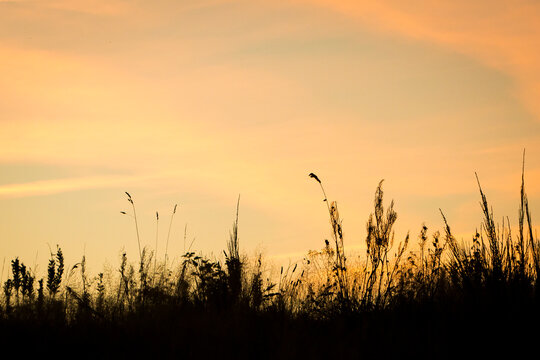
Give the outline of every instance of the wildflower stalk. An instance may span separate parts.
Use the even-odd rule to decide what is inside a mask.
[[[128,192],[125,192],[125,193],[128,197],[128,201],[130,202],[132,206],[134,222],[135,222],[136,232],[138,244],[139,253],[141,262],[142,262],[142,252],[140,242],[140,237],[139,233],[137,217],[136,210],[134,204],[134,202],[131,196]],[[121,213],[125,214],[127,213],[123,212]]]
[[[335,201],[330,205],[325,191],[321,181],[314,173],[310,173],[309,177],[314,179],[318,182],[323,193],[324,199],[322,200],[326,203],[329,214],[332,227],[332,235],[336,248],[336,261],[334,265],[334,271],[335,271],[339,287],[339,292],[341,299],[348,300],[348,292],[346,260],[344,250],[342,224],[337,207],[337,203]]]

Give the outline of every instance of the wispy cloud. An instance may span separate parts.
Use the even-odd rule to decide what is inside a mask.
[[[49,195],[73,191],[91,189],[112,187],[129,185],[135,182],[141,182],[141,177],[125,176],[91,176],[93,177],[68,178],[48,180],[11,184],[4,185],[0,186],[0,198],[14,198]]]
[[[441,45],[450,49],[473,57],[486,65],[500,70],[512,76],[516,84],[516,94],[536,116],[540,120],[540,51],[540,3],[532,0],[506,1],[468,1],[464,0],[448,1],[419,0],[411,2],[406,2],[395,0],[368,1],[330,0],[300,0],[300,2],[321,5],[332,9],[356,20],[363,26],[367,26],[377,31],[381,31]]]

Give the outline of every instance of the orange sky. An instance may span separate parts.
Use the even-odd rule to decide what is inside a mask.
[[[295,258],[322,245],[330,230],[318,186],[306,175],[313,171],[324,181],[329,197],[338,201],[349,248],[361,247],[376,185],[384,177],[387,200],[394,197],[398,214],[397,238],[404,237],[408,229],[415,237],[424,221],[433,230],[443,228],[438,209],[442,208],[456,231],[468,237],[482,221],[474,175],[477,171],[498,219],[508,215],[515,224],[518,207],[522,148],[527,148],[526,178],[533,215],[540,206],[540,24],[540,5],[536,2],[466,1],[416,1],[405,5],[398,1],[328,1],[324,0],[254,1],[143,1],[0,1],[0,254],[7,261],[18,255],[31,266],[35,260],[44,271],[49,245],[60,244],[73,263],[84,253],[98,269],[105,261],[115,265],[121,248],[136,257],[137,247],[132,221],[119,213],[128,208],[124,190],[133,194],[140,215],[143,244],[154,246],[155,210],[167,217],[175,203],[181,204],[172,230],[170,250],[178,256],[183,249],[184,224],[198,251],[220,255],[231,227],[237,196],[241,193],[240,220],[241,244],[249,255],[261,249],[268,257]],[[163,257],[163,237],[157,254]]]

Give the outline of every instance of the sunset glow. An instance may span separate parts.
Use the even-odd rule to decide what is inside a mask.
[[[475,171],[498,220],[507,216],[514,227],[517,223],[522,154],[526,148],[525,178],[533,220],[540,212],[540,4],[536,1],[415,1],[411,4],[392,0],[376,1],[297,0],[283,1],[129,1],[107,0],[55,1],[0,0],[0,257],[15,258],[45,266],[50,247],[60,244],[68,261],[75,262],[84,252],[91,266],[99,268],[105,263],[117,263],[122,248],[135,257],[138,252],[133,221],[120,213],[128,208],[125,191],[132,195],[138,210],[143,245],[154,247],[156,230],[155,211],[168,220],[175,204],[180,204],[171,231],[169,253],[178,258],[185,249],[184,234],[197,252],[221,254],[234,219],[237,196],[241,194],[239,230],[242,251],[251,256],[259,252],[278,261],[296,261],[311,249],[321,249],[330,232],[327,212],[320,190],[308,174],[316,173],[324,183],[329,199],[339,202],[347,249],[363,249],[366,219],[373,210],[373,193],[383,178],[386,202],[394,199],[397,213],[396,238],[403,238],[409,230],[414,240],[424,222],[432,232],[443,227],[439,209],[444,211],[456,234],[468,241],[482,221]],[[165,234],[158,245],[158,256],[164,257]]]

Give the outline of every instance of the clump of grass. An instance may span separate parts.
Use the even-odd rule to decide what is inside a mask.
[[[394,240],[394,233],[392,228],[397,218],[397,213],[393,210],[394,203],[393,199],[385,213],[383,202],[383,194],[382,186],[383,180],[381,180],[378,186],[375,195],[374,204],[375,212],[369,215],[367,224],[366,251],[366,274],[362,286],[361,304],[363,308],[372,306],[379,307],[385,305],[392,289],[394,279],[402,257],[407,247],[409,239],[408,233],[403,243],[399,245],[397,255],[393,266],[391,266],[389,256]]]
[[[47,288],[51,297],[54,298],[59,291],[61,283],[64,270],[64,260],[63,253],[58,245],[56,254],[51,253],[51,259],[49,260],[47,276]]]
[[[489,249],[488,255],[491,263],[491,271],[490,278],[496,282],[501,282],[503,275],[503,270],[502,247],[503,246],[502,242],[499,238],[496,228],[492,210],[488,207],[487,199],[481,187],[477,174],[475,173],[481,197],[481,206],[484,216],[483,229],[488,239]]]

